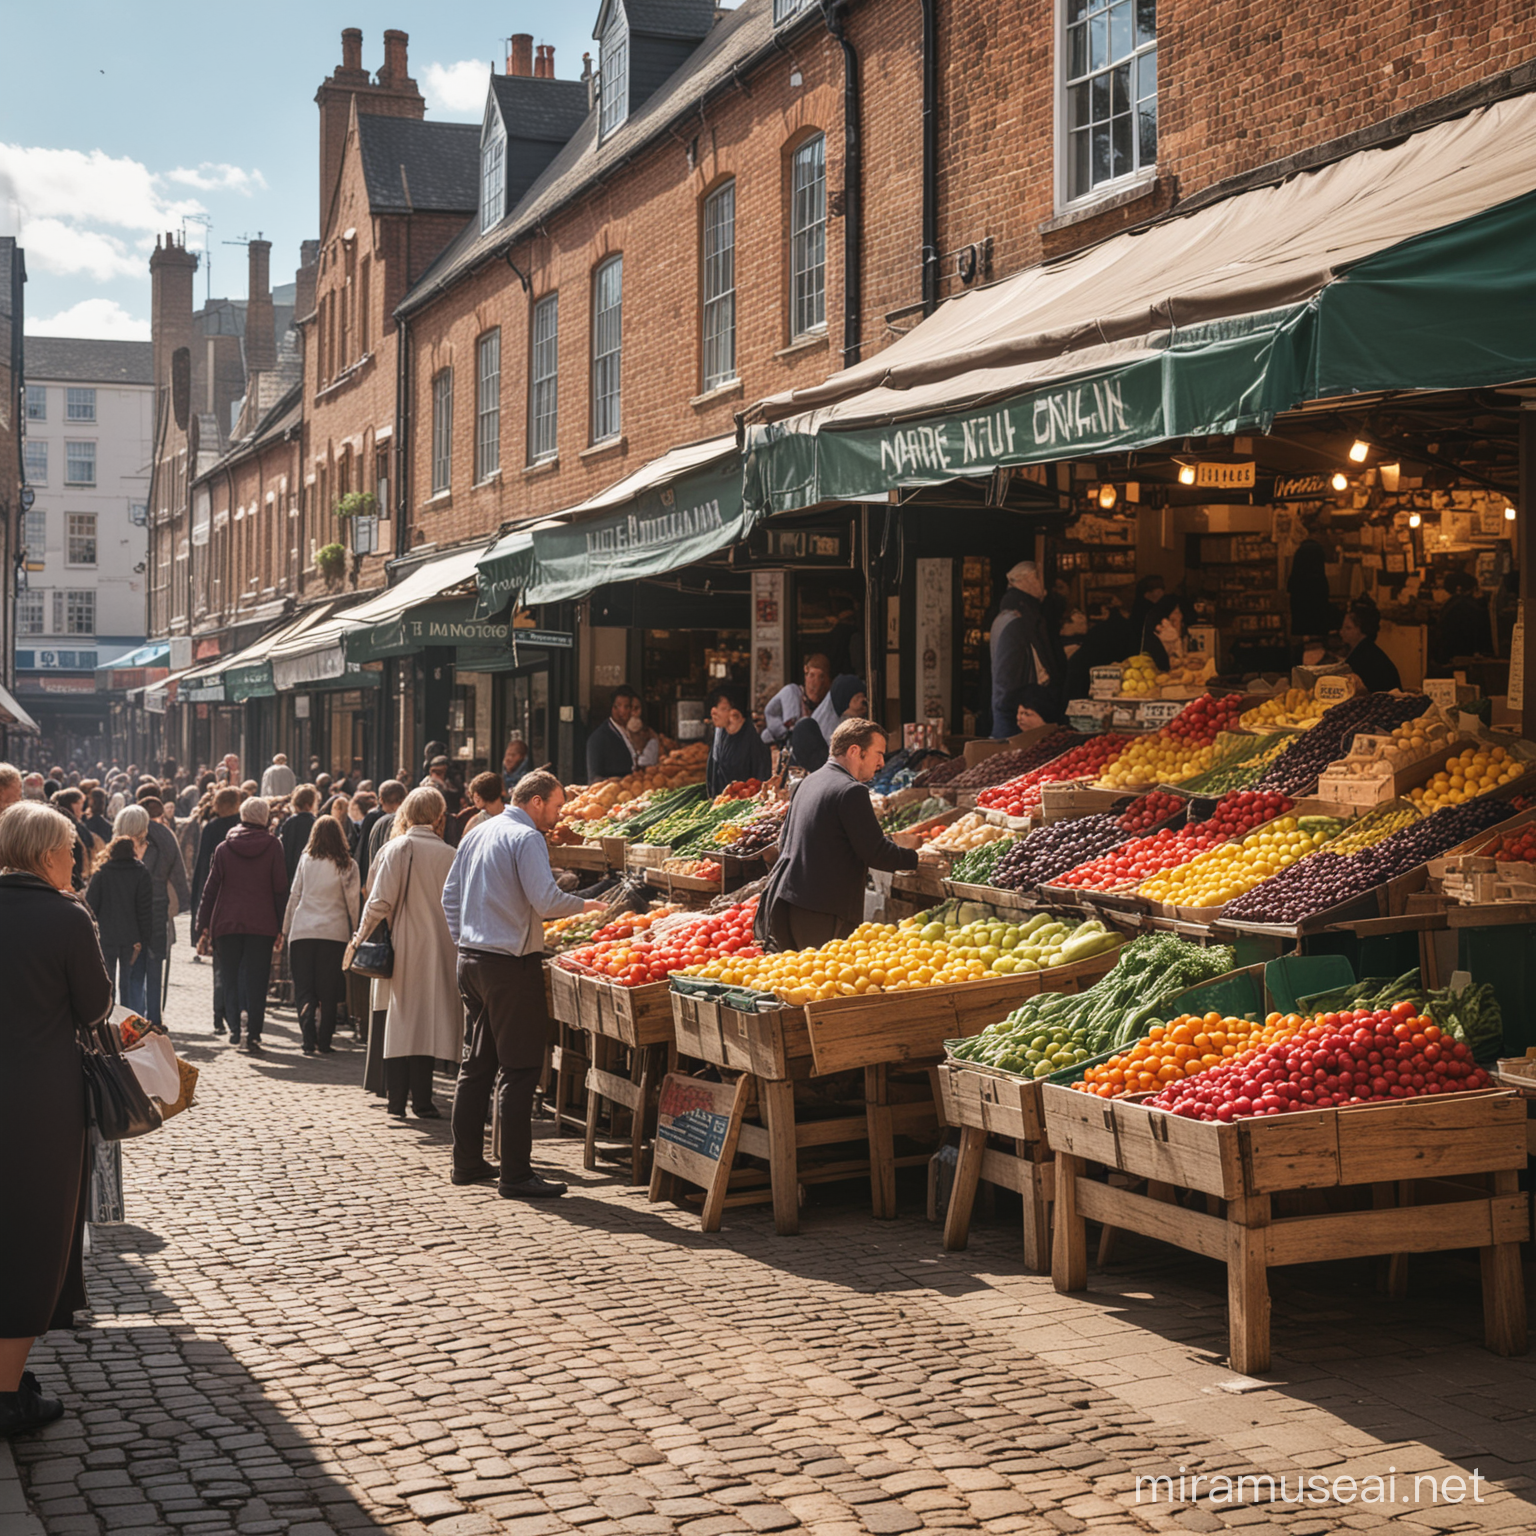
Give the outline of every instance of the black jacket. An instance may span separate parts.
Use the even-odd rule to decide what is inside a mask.
[[[635,770],[634,756],[610,717],[596,725],[588,739],[586,749],[587,782],[592,783],[602,779],[625,777]]]
[[[305,811],[292,814],[282,824],[278,832],[278,837],[284,852],[288,882],[291,887],[298,863],[307,846],[316,818],[314,813]]]
[[[374,806],[363,817],[359,827],[359,833],[353,853],[359,867],[360,880],[366,882],[371,855],[372,832],[378,821],[388,814],[379,806]],[[292,878],[292,873],[290,869],[290,883]]]
[[[214,852],[230,831],[241,823],[237,814],[229,816],[216,816],[209,819],[202,827],[192,885],[192,912],[196,912],[200,904]]]
[[[94,873],[87,888],[86,899],[96,917],[103,951],[109,953],[142,945],[147,951],[153,948],[153,879],[149,871],[137,858],[113,856]]]
[[[1373,639],[1363,639],[1350,652],[1347,658],[1347,665],[1362,681],[1369,692],[1395,691],[1401,687],[1400,675],[1396,666]]]
[[[771,774],[772,762],[770,749],[748,720],[735,735],[717,728],[710,749],[706,771],[706,787],[710,797],[716,796],[731,784],[754,778],[764,782]]]
[[[919,862],[916,851],[900,848],[882,834],[866,786],[835,760],[803,779],[792,798],[780,840],[781,853],[769,886],[772,902],[783,901],[804,909],[837,916],[854,927],[863,921],[865,885],[869,869],[914,870]]]
[[[1066,662],[1057,637],[1051,634],[1041,602],[1012,587],[1005,593],[991,632],[993,738],[1002,739],[1014,734],[1017,709],[1024,707],[1034,710],[1046,721],[1055,722],[1061,720],[1066,688]],[[1048,677],[1041,675],[1040,666],[1044,665]]]

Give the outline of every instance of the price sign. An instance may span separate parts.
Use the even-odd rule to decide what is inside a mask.
[[[1172,700],[1148,700],[1140,705],[1140,722],[1144,725],[1160,727],[1166,724],[1178,715],[1186,706],[1186,701]]]
[[[1354,674],[1331,674],[1318,678],[1313,695],[1326,706],[1340,703],[1354,696],[1360,686],[1359,680]]]

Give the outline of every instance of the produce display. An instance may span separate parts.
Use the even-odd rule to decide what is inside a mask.
[[[1020,891],[1048,884],[1057,876],[1101,854],[1135,834],[1184,810],[1184,798],[1161,790],[1135,799],[1125,810],[1060,821],[1037,829],[1015,842],[993,868],[991,884],[1000,889]]]
[[[1181,992],[1231,971],[1235,963],[1233,950],[1224,944],[1204,948],[1164,933],[1144,935],[1123,946],[1113,970],[1079,994],[1043,992],[1025,1002],[1007,1018],[966,1039],[948,1043],[949,1054],[954,1060],[997,1066],[1009,1056],[1022,1060],[1042,1033],[1053,1040],[1058,1029],[1075,1043],[1070,1049],[1084,1051],[1083,1059],[1138,1038],[1147,1022],[1157,1017]]]
[[[716,833],[718,852],[741,858],[749,857],[762,852],[777,842],[782,828],[786,806],[776,803],[757,810],[751,819],[729,822]]]
[[[1122,697],[1143,697],[1152,695],[1156,687],[1157,666],[1150,655],[1140,654],[1127,659],[1123,664],[1120,691]]]
[[[1153,1023],[1144,1037],[1124,1052],[1086,1070],[1082,1079],[1069,1086],[1104,1098],[1158,1091],[1165,1085],[1193,1076],[1253,1048],[1266,1046],[1295,1032],[1277,1013],[1262,1023],[1209,1011],[1205,1016],[1184,1014],[1167,1024]]]
[[[670,974],[726,956],[748,959],[762,954],[751,936],[758,902],[755,896],[718,913],[674,914],[667,919],[654,918],[646,931],[632,929],[607,938],[601,930],[592,943],[561,957],[557,964],[605,977],[627,988],[665,980]]]
[[[1333,855],[1346,855],[1370,846],[1419,820],[1419,811],[1411,805],[1389,805],[1373,811],[1351,824],[1338,836],[1330,841],[1323,851]]]
[[[1214,766],[1181,782],[1180,787],[1188,795],[1214,796],[1249,787],[1261,778],[1269,764],[1295,739],[1291,733],[1278,731],[1266,736],[1250,736],[1233,733],[1221,733],[1214,744]]]
[[[1248,1051],[1180,1081],[1172,1082],[1145,1103],[1187,1118],[1224,1123],[1239,1119],[1479,1089],[1489,1086],[1488,1074],[1475,1065],[1468,1045],[1446,1038],[1440,1026],[1422,1014],[1416,1002],[1404,1001],[1389,1008],[1325,1014],[1302,1021],[1289,1037]]]
[[[1093,737],[1044,763],[981,792],[977,797],[978,808],[1001,810],[1011,816],[1028,816],[1039,810],[1042,802],[1042,789],[1045,784],[1094,777],[1128,745],[1133,738],[1125,735],[1106,734]]]
[[[728,790],[707,803],[695,800],[648,826],[644,840],[652,846],[669,847],[676,856],[696,856],[713,851],[717,845],[717,835],[726,825],[739,824],[747,817],[755,816],[757,808]]]
[[[1163,783],[1178,784],[1213,766],[1217,736],[1235,724],[1244,696],[1236,694],[1218,696],[1206,694],[1190,703],[1172,720],[1152,735],[1138,738],[1106,765],[1099,781],[1107,789]]]
[[[912,782],[912,787],[930,789],[947,786],[957,777],[965,771],[967,766],[962,755],[936,760],[916,775]]]
[[[1479,851],[1483,856],[1493,858],[1496,863],[1528,862],[1536,863],[1536,824],[1529,824],[1513,832],[1507,833],[1490,846]]]
[[[953,807],[946,801],[929,795],[922,800],[888,812],[880,817],[880,827],[887,837],[911,828],[950,811]]]
[[[1328,709],[1314,726],[1299,737],[1273,763],[1255,787],[1278,790],[1294,796],[1309,788],[1327,766],[1347,754],[1357,732],[1380,734],[1423,714],[1430,701],[1422,694],[1373,693],[1358,695]]]
[[[1005,833],[1002,837],[984,844],[964,854],[950,866],[949,877],[954,882],[978,885],[992,885],[991,875],[1000,858],[1018,839],[1018,834]]]
[[[718,862],[705,858],[672,858],[664,861],[663,868],[665,872],[720,884],[722,877],[722,867]]]
[[[1411,791],[1409,798],[1430,810],[1466,802],[1521,777],[1526,769],[1502,747],[1480,747],[1470,747],[1451,759],[1425,784]]]
[[[1179,907],[1206,909],[1223,906],[1324,845],[1341,824],[1324,818],[1301,818],[1287,815],[1248,834],[1239,842],[1222,844],[1205,851],[1189,863],[1148,879],[1139,888],[1139,894],[1149,900]]]
[[[1308,689],[1291,687],[1244,711],[1240,717],[1242,730],[1253,732],[1273,731],[1277,728],[1309,726],[1320,718],[1327,706]]]
[[[1291,924],[1370,892],[1379,885],[1439,855],[1512,814],[1508,804],[1483,797],[1457,806],[1442,808],[1369,847],[1347,855],[1308,860],[1283,871],[1230,903],[1223,914],[1223,919],[1265,924]]]
[[[1417,967],[1392,980],[1369,979],[1299,1000],[1312,1012],[1334,1012],[1348,1009],[1373,1011],[1423,1000],[1426,1012],[1452,1038],[1468,1045],[1477,1059],[1490,1059],[1496,1056],[1502,1044],[1504,1023],[1499,1003],[1491,984],[1473,984],[1459,990],[1449,988],[1425,990]]]
[[[901,925],[863,923],[847,939],[835,940],[821,948],[749,957],[744,954],[726,956],[692,969],[689,974],[773,993],[792,1005],[875,992],[902,992],[1023,972],[1040,971],[1086,958],[1117,946],[1121,939],[1096,921],[1074,925],[1041,912],[1024,924],[1007,924],[976,904],[952,902]],[[965,923],[945,921],[978,910],[985,914]]]
[[[707,758],[707,747],[700,741],[666,754],[657,765],[636,771],[620,779],[603,780],[586,787],[573,786],[561,813],[561,821],[567,823],[589,822],[600,819],[613,808],[656,788],[675,788],[702,781]]]
[[[1163,828],[1152,836],[1121,845],[1061,875],[1052,882],[1055,886],[1104,891],[1121,890],[1159,873],[1188,863],[1205,850],[1249,831],[1291,810],[1292,801],[1274,792],[1240,791],[1224,796],[1208,819],[1198,822],[1190,821],[1181,829]]]
[[[650,827],[685,806],[702,804],[705,796],[704,784],[697,783],[680,788],[652,790],[611,810],[607,816],[587,824],[580,829],[585,837],[616,836],[642,840]]]
[[[948,853],[965,853],[1009,836],[1007,829],[988,822],[982,813],[970,812],[948,825],[938,827],[931,837],[925,838],[925,846],[931,850]]]
[[[1062,730],[1054,732],[1031,747],[1005,750],[991,755],[947,781],[945,788],[958,791],[974,791],[1001,784],[1053,761],[1082,740],[1078,734]]]
[[[1437,710],[1433,708],[1424,714],[1398,725],[1386,735],[1357,735],[1349,756],[1328,769],[1328,777],[1387,777],[1420,761],[1449,745],[1453,736],[1451,728]]]

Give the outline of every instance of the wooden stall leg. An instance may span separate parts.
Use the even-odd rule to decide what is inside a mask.
[[[944,1225],[943,1246],[948,1251],[959,1251],[966,1247],[987,1139],[987,1132],[971,1125],[962,1128],[958,1156]],[[1029,1230],[1028,1212],[1026,1211],[1026,1244]]]
[[[1033,1272],[1043,1274],[1050,1270],[1051,1234],[1051,1210],[1054,1170],[1051,1163],[1039,1160],[1020,1144],[1021,1154],[1026,1158],[1021,1193],[1023,1208],[1023,1247],[1025,1265]]]
[[[779,1235],[795,1235],[799,1229],[799,1194],[798,1161],[793,1082],[789,1080],[758,1079],[757,1086],[763,1119],[769,1142],[769,1159],[775,1228]]]
[[[646,1183],[644,1168],[644,1143],[648,1122],[650,1097],[659,1079],[657,1070],[659,1053],[655,1046],[643,1046],[632,1052],[633,1059],[631,1077],[636,1085],[637,1102],[632,1115],[630,1143],[630,1184],[634,1186]]]
[[[1079,1214],[1077,1183],[1084,1166],[1082,1158],[1058,1151],[1055,1156],[1055,1178],[1051,1272],[1054,1288],[1059,1292],[1083,1290],[1087,1285],[1087,1244],[1085,1219]]]
[[[1268,1369],[1270,1365],[1270,1301],[1267,1283],[1267,1230],[1270,1220],[1270,1198],[1267,1194],[1236,1197],[1228,1201],[1228,1254],[1229,1364],[1233,1371],[1248,1376]]]
[[[1407,1276],[1408,1256],[1405,1252],[1382,1256],[1378,1263],[1377,1290],[1394,1298],[1403,1298],[1407,1292]],[[1372,1203],[1374,1209],[1389,1209],[1412,1206],[1415,1202],[1412,1181],[1393,1183],[1377,1183],[1372,1185]]]
[[[596,1143],[597,1127],[602,1099],[595,1089],[589,1085],[586,1089],[586,1116],[583,1155],[583,1167],[589,1170],[596,1168]],[[605,1037],[592,1033],[590,1037],[590,1066],[592,1070],[607,1070],[614,1045]]]
[[[1485,1326],[1485,1345],[1490,1351],[1505,1356],[1526,1354],[1528,1347],[1526,1311],[1519,1241],[1508,1241],[1481,1248],[1480,1255]],[[1493,1193],[1496,1197],[1518,1194],[1518,1174],[1512,1169],[1491,1174]]]
[[[701,1215],[701,1230],[705,1232],[719,1231],[732,1170],[737,1151],[744,1113],[751,1100],[753,1089],[753,1080],[750,1074],[743,1074],[737,1083],[730,1113],[730,1118],[713,1178],[707,1189]]]
[[[889,1094],[888,1070],[884,1064],[864,1067],[866,1108],[873,1215],[878,1219],[893,1219],[896,1215],[894,1140]]]

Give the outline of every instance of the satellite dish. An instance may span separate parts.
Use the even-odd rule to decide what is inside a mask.
[[[171,362],[171,382],[173,411],[175,422],[178,428],[185,431],[190,417],[191,365],[189,347],[180,347],[173,352]]]

